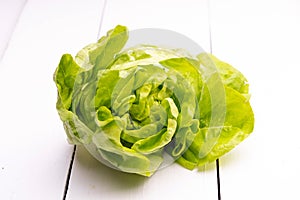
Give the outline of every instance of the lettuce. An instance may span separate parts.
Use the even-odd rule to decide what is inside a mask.
[[[141,45],[123,50],[128,38],[128,29],[120,24],[95,43],[90,44],[82,49],[74,58],[68,54],[63,55],[54,74],[54,81],[57,87],[58,93],[56,108],[63,123],[68,140],[71,144],[82,145],[95,157],[106,165],[121,171],[139,174],[145,176],[150,176],[162,166],[176,161],[184,167],[190,169],[200,166],[217,159],[229,151],[242,141],[253,131],[254,121],[254,115],[249,102],[248,84],[246,78],[237,70],[228,64],[221,61],[212,55],[203,53],[195,57],[191,57],[179,50],[170,49],[147,45]]]

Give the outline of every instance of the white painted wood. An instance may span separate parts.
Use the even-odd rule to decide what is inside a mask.
[[[146,178],[136,175],[122,173],[108,168],[97,161],[82,147],[78,147],[74,163],[67,199],[73,200],[88,199],[110,199],[135,200],[169,199],[199,199],[212,200],[217,199],[217,190],[215,166],[213,163],[201,171],[190,171],[185,169],[177,164],[174,164],[169,167],[159,171],[150,178]],[[130,0],[126,1],[118,0],[109,0],[107,3],[101,28],[101,36],[105,35],[107,31],[119,24],[125,25],[131,30],[141,28],[164,28],[179,32],[189,37],[197,42],[205,49],[209,51],[208,5],[206,0],[197,1],[195,0],[167,0],[163,1],[155,0],[150,1],[142,0]]]
[[[118,0],[108,0],[105,11],[103,21],[100,32],[100,35],[105,35],[107,31],[111,29],[118,24],[125,25],[131,30],[146,28],[158,28],[167,29],[181,33],[198,43],[204,50],[210,51],[208,23],[208,0],[163,0],[165,1],[155,0],[150,1],[142,0],[130,0],[126,1]]]
[[[209,200],[212,199],[217,199],[215,169],[213,164],[206,166],[206,170],[196,171],[190,171],[183,168],[179,164],[174,164],[157,172],[150,178],[143,177],[138,175],[124,173],[111,169],[100,163],[89,154],[83,147],[79,146],[77,150],[68,192],[67,199],[73,200],[86,199],[104,199],[115,200],[113,199],[136,200],[173,199],[182,199],[187,198],[192,199],[201,198]]]
[[[295,0],[260,1],[256,0],[247,1],[231,0],[226,1],[212,0],[211,4],[213,53],[221,59],[226,60],[245,74],[249,81],[252,95],[251,102],[255,113],[256,121],[254,133],[233,151],[220,160],[221,168],[221,191],[223,200],[236,200],[271,199],[275,200],[299,198],[300,162],[299,158],[300,150],[299,118],[300,108],[299,78],[300,14],[300,2]]]
[[[49,1],[29,0],[26,5],[1,63],[0,70],[0,128],[0,199],[62,199],[67,172],[73,147],[67,143],[64,131],[55,108],[56,98],[56,88],[52,78],[53,74],[62,54],[68,52],[74,54],[81,48],[96,37],[99,21],[99,15],[103,1],[91,0],[78,1],[66,0],[53,0]]]
[[[13,32],[15,26],[23,8],[26,3],[26,0],[1,0],[0,3],[0,25],[1,29],[0,34],[0,62],[9,41]]]

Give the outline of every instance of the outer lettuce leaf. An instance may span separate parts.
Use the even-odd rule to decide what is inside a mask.
[[[213,161],[220,157],[232,149],[246,138],[253,131],[254,125],[254,115],[251,107],[249,101],[242,95],[232,88],[226,87],[226,116],[225,123],[217,143],[214,147],[205,157],[200,159],[199,164],[205,163],[208,161]],[[208,128],[204,128],[202,132],[204,135]]]
[[[188,161],[193,162],[194,166],[200,166],[207,163],[215,160],[223,155],[228,152],[241,142],[253,131],[254,125],[254,115],[251,107],[249,102],[244,96],[240,94],[236,91],[229,87],[225,87],[226,97],[226,116],[223,128],[219,137],[216,143],[212,149],[207,149],[203,148],[207,135],[209,129],[214,129],[214,127],[203,127],[196,137],[189,149],[192,151],[182,156]],[[192,155],[187,154],[192,152]],[[184,162],[183,160],[180,162]]]
[[[215,64],[215,65],[218,70],[218,72],[220,75],[224,84],[225,85],[237,91],[245,96],[248,100],[250,99],[249,90],[249,85],[247,80],[242,73],[233,67],[231,65],[220,60],[214,56],[213,55],[209,55],[209,56]]]
[[[82,92],[81,88],[87,83],[91,82],[95,69],[90,69],[96,61],[97,57],[105,54],[105,62],[111,62],[115,53],[121,50],[127,39],[127,28],[122,26],[118,26],[108,33],[106,37],[102,37],[97,43],[92,44],[80,51],[74,60],[71,55],[67,54],[63,55],[59,64],[54,74],[54,80],[58,89],[57,109],[67,134],[69,142],[75,144],[88,143],[91,139],[91,131],[88,124],[83,123],[89,121],[90,116],[83,116],[88,112],[83,112],[79,114],[75,112],[79,105],[83,111],[90,110],[90,106],[80,100],[81,96],[85,96],[86,99],[93,98],[93,84],[90,85],[91,91]],[[118,43],[118,48],[113,44]],[[87,118],[83,121],[83,117]],[[119,42],[121,40],[124,42]],[[78,131],[83,130],[85,131]]]
[[[76,62],[82,67],[89,69],[93,67],[95,69],[93,70],[105,69],[110,62],[113,57],[117,53],[122,49],[126,42],[128,38],[128,32],[126,27],[118,25],[113,29],[108,32],[107,35],[99,39],[97,43],[93,43],[88,45],[78,52],[76,56]]]
[[[73,59],[71,55],[69,54],[64,54],[61,59],[59,64],[55,72],[54,76],[54,80],[56,83],[57,88],[58,92],[58,97],[60,101],[62,107],[68,110],[70,108],[72,99],[73,89],[76,77],[81,70],[81,69]]]
[[[56,84],[58,91],[58,97],[56,107],[58,111],[60,117],[63,122],[64,126],[68,139],[70,143],[79,144],[83,142],[87,139],[85,136],[81,135],[82,131],[77,130],[84,130],[88,136],[91,132],[87,129],[86,129],[85,125],[80,122],[77,117],[70,109],[72,101],[72,96],[74,91],[73,89],[76,77],[82,70],[73,59],[71,55],[65,53],[62,57],[54,75],[54,80]]]
[[[201,130],[195,138],[189,149],[178,161],[182,165],[189,169],[193,169],[194,168],[215,160],[228,152],[241,142],[253,131],[254,125],[254,115],[249,102],[248,85],[246,78],[237,70],[231,66],[219,60],[215,57],[211,55],[202,55],[199,59],[210,57],[218,70],[224,86],[226,98],[226,111],[225,120],[220,133],[215,139],[213,146],[209,145],[209,139],[215,132],[219,132],[219,127],[210,126],[210,123],[213,109],[215,109],[211,102],[211,95],[208,87],[204,85],[202,92],[202,97],[199,103],[200,112]]]

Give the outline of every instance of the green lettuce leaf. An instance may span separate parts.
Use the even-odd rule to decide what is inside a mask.
[[[213,109],[218,110],[212,105],[210,92],[207,86],[204,86],[202,92],[202,97],[199,103],[200,112],[201,130],[197,135],[189,148],[178,162],[182,165],[190,169],[194,168],[197,166],[201,166],[209,162],[212,162],[231,150],[246,138],[253,131],[254,125],[254,115],[249,100],[250,95],[248,93],[248,84],[246,78],[237,70],[230,65],[219,60],[214,56],[206,54],[198,57],[203,64],[207,64],[202,60],[209,58],[213,59],[210,61],[213,62],[224,85],[226,108],[224,123],[221,128],[212,126],[210,124]],[[212,135],[218,135],[214,139],[213,145],[208,144]]]

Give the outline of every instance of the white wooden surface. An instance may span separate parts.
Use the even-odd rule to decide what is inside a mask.
[[[61,0],[42,1],[36,0],[28,0],[18,22],[1,63],[0,70],[0,125],[0,199],[62,199],[67,172],[72,151],[72,147],[66,143],[66,137],[55,109],[56,95],[56,88],[52,79],[52,75],[59,61],[61,55],[66,52],[74,53],[97,36],[99,17],[102,1],[87,0],[83,1]]]
[[[300,1],[294,0],[267,0],[263,1],[255,0],[248,1],[230,0],[225,1],[219,0],[211,0],[212,18],[211,23],[212,29],[213,53],[231,63],[244,73],[248,79],[252,96],[251,102],[255,113],[256,121],[254,133],[237,148],[220,160],[221,168],[221,186],[222,200],[237,200],[270,199],[274,200],[291,199],[299,199],[300,162],[299,158],[300,152],[300,133],[299,129],[300,97],[299,89],[300,83],[299,79],[300,67],[299,61],[300,31]]]
[[[103,15],[100,36],[117,24],[127,25],[131,29],[153,27],[170,29],[184,34],[195,40],[206,50],[210,51],[209,38],[208,1],[209,1],[213,53],[218,57],[232,64],[245,74],[250,83],[252,97],[251,102],[255,113],[256,123],[254,133],[233,151],[221,158],[220,162],[221,190],[223,200],[272,199],[299,199],[300,162],[299,157],[300,151],[298,122],[300,110],[299,80],[300,12],[300,2],[296,0],[255,0],[249,1],[227,0],[149,1],[141,0],[108,0],[104,11],[105,0],[84,0],[80,1],[64,0],[41,1],[35,0],[0,0],[1,32],[0,37],[2,58],[0,65],[0,199],[62,199],[73,146],[67,144],[63,128],[55,109],[56,89],[51,77],[62,54],[68,52],[74,54],[85,45],[96,40],[100,23]],[[67,198],[69,200],[84,199],[192,199],[217,200],[216,174],[214,164],[208,166],[200,172],[195,171],[191,172],[175,164],[168,168],[161,170],[150,179],[114,171],[102,165],[88,154],[83,148],[77,147]],[[22,3],[26,3],[22,13]]]

